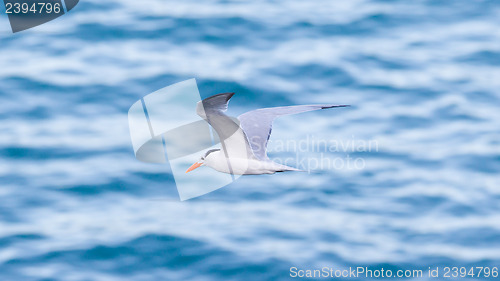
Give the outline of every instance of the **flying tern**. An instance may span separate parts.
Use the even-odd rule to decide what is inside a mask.
[[[269,159],[266,152],[267,145],[272,129],[272,124],[274,119],[280,116],[301,113],[316,110],[350,106],[348,105],[333,105],[329,104],[315,105],[305,105],[264,108],[250,111],[239,116],[235,119],[224,114],[228,107],[228,102],[235,93],[222,93],[207,98],[197,103],[196,111],[198,115],[209,123],[219,136],[222,148],[209,150],[195,163],[187,169],[186,173],[190,172],[199,167],[204,165],[214,169],[219,172],[237,175],[248,175],[273,174],[277,172],[292,171],[301,171],[295,168],[276,163]]]

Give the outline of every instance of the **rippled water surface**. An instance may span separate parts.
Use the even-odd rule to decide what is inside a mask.
[[[76,8],[61,18],[28,31],[12,34],[3,10],[0,23],[0,280],[288,280],[290,267],[307,268],[363,266],[390,269],[425,269],[438,266],[500,266],[500,1],[386,1],[364,0],[338,1],[165,1],[161,0],[117,1],[82,0]],[[301,153],[301,157],[362,158],[363,168],[318,169],[311,173],[282,173],[270,176],[247,176],[206,196],[180,203],[169,166],[140,163],[134,157],[127,124],[127,109],[145,94],[194,76],[203,97],[222,92],[236,92],[228,111],[235,115],[258,107],[319,103],[352,104],[350,108],[285,117],[276,121],[271,142],[277,146],[280,140],[295,139],[376,141],[377,146],[370,150],[314,151]],[[274,147],[273,157],[293,157],[295,153]]]

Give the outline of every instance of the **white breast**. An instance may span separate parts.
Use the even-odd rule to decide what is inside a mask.
[[[204,163],[205,165],[214,169],[220,172],[237,175],[249,175],[268,174],[272,174],[278,171],[289,170],[288,167],[275,163],[271,161],[261,161],[256,159],[234,158],[226,158],[222,152],[218,151],[210,154],[205,160]]]

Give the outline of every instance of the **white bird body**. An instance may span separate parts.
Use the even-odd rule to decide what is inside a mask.
[[[294,168],[279,164],[270,160],[264,161],[256,159],[240,158],[226,158],[223,152],[219,150],[209,154],[208,156],[204,158],[204,165],[212,168],[219,172],[237,175],[248,175],[269,174],[273,174],[277,172],[292,171],[300,171]]]
[[[266,151],[267,143],[271,133],[273,120],[277,117],[285,115],[294,114],[321,109],[339,107],[345,107],[348,105],[307,105],[269,108],[254,110],[241,115],[235,120],[224,114],[227,109],[229,100],[235,93],[223,93],[205,99],[197,104],[196,113],[208,122],[213,127],[220,139],[222,148],[209,150],[202,156],[198,162],[189,167],[186,173],[204,165],[223,173],[238,175],[246,175],[273,174],[277,172],[292,171],[300,171],[300,170],[273,162],[268,157]]]

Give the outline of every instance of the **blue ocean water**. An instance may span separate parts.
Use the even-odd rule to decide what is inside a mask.
[[[492,0],[425,1],[367,0],[335,1],[264,0],[242,1],[83,0],[71,13],[37,28],[12,35],[4,10],[0,19],[0,280],[290,280],[290,266],[302,269],[363,267],[397,270],[454,267],[500,267],[500,81],[500,2]],[[317,169],[310,173],[283,173],[270,176],[248,176],[208,195],[180,203],[169,166],[140,163],[134,157],[128,129],[127,111],[135,101],[159,88],[194,77],[204,98],[220,92],[236,92],[228,111],[234,115],[261,107],[318,103],[352,104],[349,109],[290,116],[277,120],[273,130],[271,157],[293,157],[295,152],[279,150],[279,140],[303,140],[374,141],[377,145],[369,150],[318,151],[300,152],[302,158],[314,157],[363,159],[363,168]],[[427,275],[413,280],[431,280]]]

